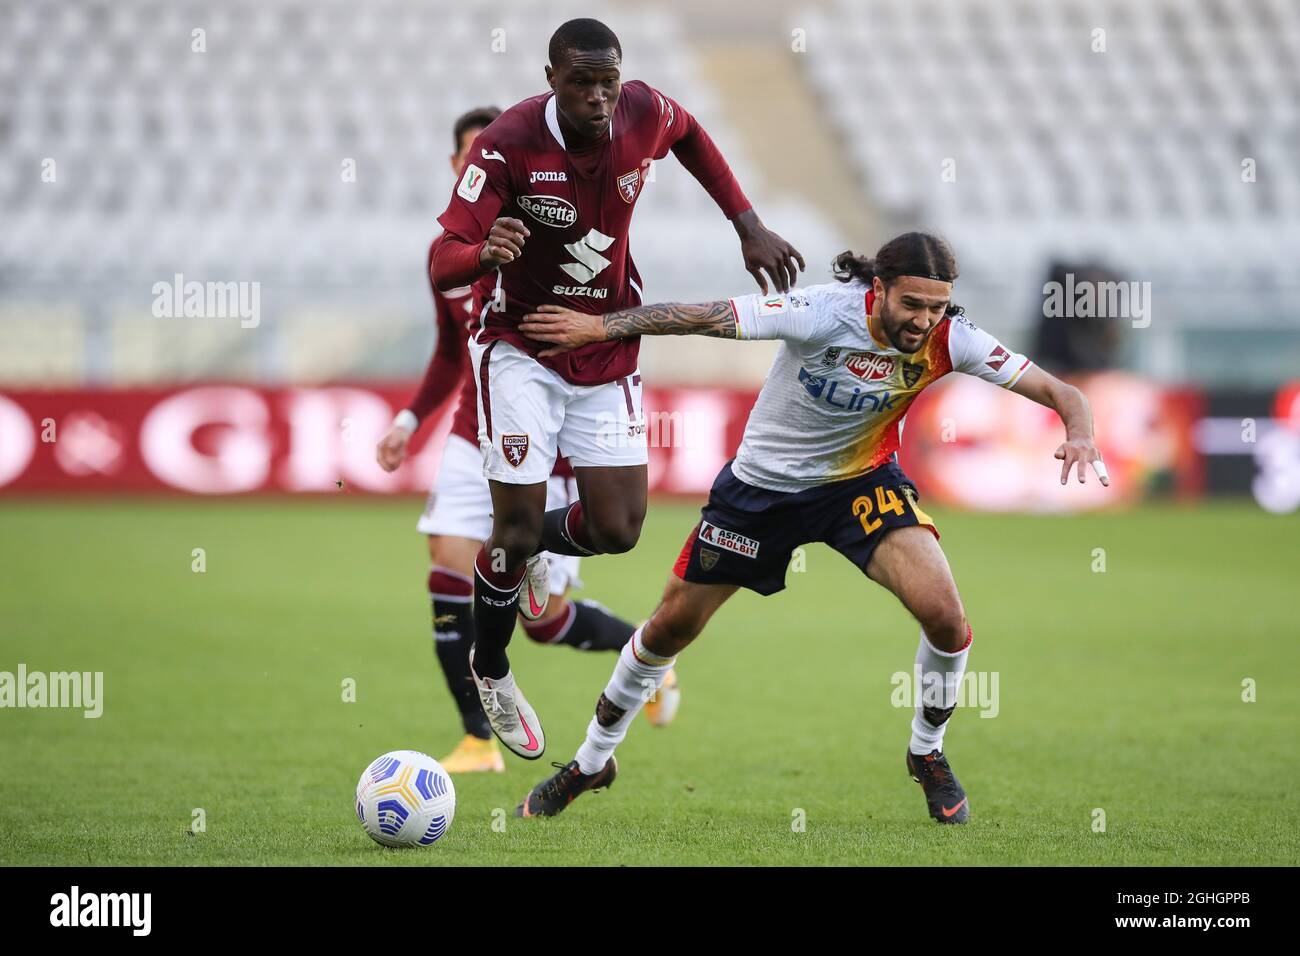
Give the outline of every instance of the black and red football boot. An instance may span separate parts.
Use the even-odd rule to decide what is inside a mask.
[[[922,786],[931,817],[939,823],[948,824],[966,823],[969,818],[969,805],[966,793],[952,771],[947,759],[942,752],[935,750],[926,755],[915,755],[909,749],[907,753],[907,767],[909,775]]]
[[[588,775],[581,772],[576,759],[567,764],[553,763],[557,770],[556,774],[534,787],[515,811],[516,817],[556,816],[582,793],[610,787],[616,776],[617,770],[616,760],[612,755],[603,768],[595,774]]]

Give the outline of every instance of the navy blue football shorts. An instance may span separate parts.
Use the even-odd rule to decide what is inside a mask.
[[[865,572],[868,561],[885,534],[897,527],[925,526],[940,537],[931,519],[918,507],[916,487],[896,463],[891,461],[862,475],[791,493],[773,491],[746,484],[734,475],[730,461],[717,475],[699,523],[691,532],[673,569],[679,578],[692,583],[737,585],[765,595],[782,590],[794,549],[807,543],[824,542]]]

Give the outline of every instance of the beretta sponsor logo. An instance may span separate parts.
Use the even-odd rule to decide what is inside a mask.
[[[573,225],[577,217],[576,209],[571,203],[559,197],[547,195],[530,195],[516,198],[518,205],[533,218],[545,225],[561,228]]]

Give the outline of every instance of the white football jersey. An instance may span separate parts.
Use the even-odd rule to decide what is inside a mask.
[[[950,371],[964,372],[1008,388],[1031,366],[1028,358],[1010,351],[963,316],[941,319],[918,352],[909,355],[873,338],[867,319],[874,296],[869,284],[855,279],[792,290],[786,295],[749,295],[731,299],[740,339],[783,339],[751,414],[732,468],[737,477],[749,484],[775,491],[794,492],[825,483],[857,476],[891,459],[899,447],[905,411],[920,391]]]

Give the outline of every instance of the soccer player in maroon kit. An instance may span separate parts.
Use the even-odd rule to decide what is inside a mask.
[[[445,230],[433,250],[431,271],[435,285],[444,290],[472,283],[484,301],[483,328],[470,342],[480,413],[478,436],[493,503],[493,533],[475,559],[472,673],[492,729],[510,750],[530,760],[542,756],[546,742],[540,724],[514,680],[506,653],[518,605],[535,605],[547,586],[540,551],[573,555],[626,552],[636,544],[646,507],[647,449],[635,339],[600,342],[547,359],[537,358],[545,344],[530,340],[517,329],[522,317],[546,302],[596,314],[640,304],[640,278],[629,251],[630,218],[651,163],[671,151],[703,186],[737,230],[745,265],[765,293],[768,277],[782,293],[790,288],[803,259],[789,243],[763,226],[710,137],[680,105],[639,81],[621,82],[621,45],[612,31],[594,19],[566,21],[551,38],[546,75],[552,90],[510,107],[477,138],[449,206],[439,219]],[[580,501],[568,507],[546,510],[546,479],[560,449],[574,466]]]
[[[387,471],[394,471],[405,460],[410,441],[428,416],[459,391],[459,399],[437,478],[416,529],[427,535],[432,568],[428,577],[436,657],[461,717],[466,736],[440,763],[451,773],[504,771],[504,763],[485,716],[469,670],[468,655],[473,632],[471,613],[473,560],[491,530],[491,501],[478,446],[477,388],[469,369],[467,341],[478,330],[480,307],[470,285],[444,292],[431,287],[437,328],[436,346],[418,389],[377,446],[377,462]],[[525,635],[539,643],[565,645],[584,650],[620,651],[635,628],[594,601],[571,601],[566,594],[571,585],[578,586],[578,556],[548,556],[550,600],[520,616]],[[453,173],[459,177],[475,137],[501,113],[495,106],[471,110],[457,119],[452,130],[456,152],[449,157]],[[548,480],[548,505],[561,508],[578,499],[570,466],[559,457]],[[664,690],[647,707],[648,720],[659,727],[672,721],[681,698],[674,674]]]

